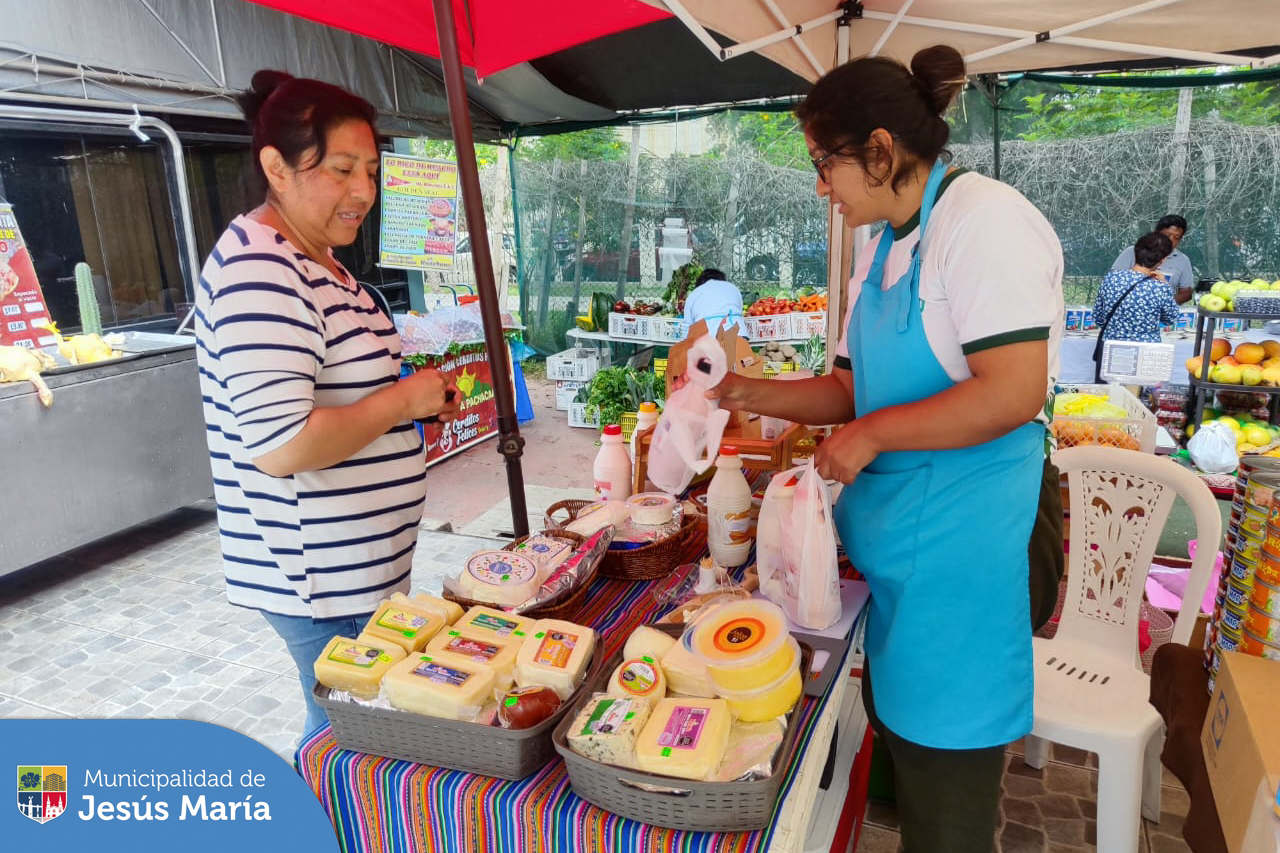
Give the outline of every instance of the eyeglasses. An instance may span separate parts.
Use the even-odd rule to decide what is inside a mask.
[[[814,159],[810,159],[820,179],[824,182],[829,182],[827,174],[822,164],[831,157],[835,156],[836,152],[829,152],[820,158]]]

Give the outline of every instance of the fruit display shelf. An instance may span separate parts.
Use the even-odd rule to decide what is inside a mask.
[[[1198,428],[1202,423],[1206,395],[1217,391],[1266,393],[1272,396],[1272,423],[1276,423],[1280,412],[1280,399],[1275,395],[1280,394],[1280,387],[1273,386],[1215,383],[1208,380],[1208,367],[1204,366],[1198,373],[1189,375],[1192,392],[1190,403],[1190,418],[1188,422]],[[1198,305],[1196,319],[1194,351],[1205,363],[1209,362],[1216,331],[1220,323],[1227,320],[1246,321],[1255,320],[1264,321],[1279,320],[1280,316],[1273,314],[1226,311],[1210,311]]]

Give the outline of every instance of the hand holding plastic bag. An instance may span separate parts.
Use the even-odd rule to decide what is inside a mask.
[[[715,401],[706,399],[705,392],[719,384],[728,372],[724,350],[712,334],[704,334],[691,345],[688,356],[687,382],[667,399],[662,416],[653,434],[648,463],[648,478],[662,491],[675,495],[683,493],[695,474],[702,474],[714,463],[730,412],[719,408]]]
[[[1239,463],[1234,434],[1230,428],[1223,423],[1208,423],[1199,428],[1188,442],[1187,449],[1195,466],[1204,473],[1228,473],[1236,470]]]
[[[762,503],[757,537],[757,566],[762,593],[782,608],[792,622],[802,627],[817,630],[833,625],[842,616],[834,528],[829,494],[825,483],[817,473],[811,457],[806,465],[775,475],[768,486]]]

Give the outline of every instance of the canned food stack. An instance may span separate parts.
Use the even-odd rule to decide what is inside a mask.
[[[1280,459],[1254,455],[1241,457],[1226,539],[1224,570],[1220,578],[1210,630],[1206,636],[1206,664],[1210,674],[1208,692],[1213,693],[1222,651],[1236,651],[1280,661]]]

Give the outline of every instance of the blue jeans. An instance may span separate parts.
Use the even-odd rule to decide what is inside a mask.
[[[284,640],[297,667],[307,714],[304,735],[308,735],[328,723],[327,714],[314,699],[312,689],[315,682],[314,664],[330,640],[337,636],[356,638],[372,614],[319,621],[310,618],[281,615],[260,611],[269,624]]]

